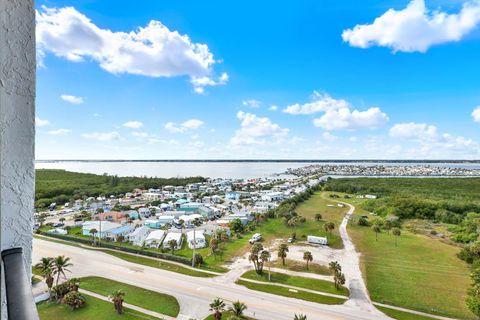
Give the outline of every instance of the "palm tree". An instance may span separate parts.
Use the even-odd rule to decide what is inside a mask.
[[[65,272],[69,272],[71,271],[67,268],[73,266],[73,264],[69,262],[71,258],[63,256],[59,256],[54,259],[53,264],[53,274],[57,276],[56,283],[57,286],[61,275],[62,275],[66,278]]]
[[[257,242],[252,246],[250,250],[249,261],[253,263],[254,265],[255,270],[257,274],[261,274],[263,270],[263,265],[264,264],[259,261],[260,255],[263,249],[263,245],[262,244]]]
[[[320,213],[316,213],[318,214],[315,214],[315,220],[318,221],[322,220],[322,215]]]
[[[35,265],[35,268],[40,270],[41,273],[45,280],[45,282],[48,288],[49,294],[51,294],[51,289],[53,285],[54,280],[53,273],[54,273],[53,258],[49,257],[44,257],[42,258],[41,258],[40,262]]]
[[[372,229],[375,233],[376,239],[377,242],[378,240],[378,232],[379,234],[381,230],[379,226],[378,225],[374,225],[373,224]]]
[[[304,251],[303,260],[307,261],[306,262],[306,267],[308,271],[309,268],[309,262],[313,261],[313,256],[311,252],[307,251],[305,253]]]
[[[393,228],[392,231],[392,233],[395,237],[395,246],[397,246],[397,239],[401,234],[401,230],[398,228]]]
[[[238,317],[242,317],[244,312],[247,308],[247,306],[243,303],[239,301],[235,301],[237,302],[233,302],[231,308],[230,306],[229,311],[233,313],[234,315]]]
[[[298,314],[300,315],[295,314],[294,319],[295,320],[307,320],[307,316],[303,314]]]
[[[63,217],[62,216],[59,220],[59,222],[63,223],[66,219]]]
[[[262,270],[263,268],[263,267],[269,260],[271,256],[270,252],[266,250],[263,250],[260,255],[261,265],[262,263]],[[269,270],[269,282],[270,280],[270,268]]]
[[[121,290],[117,290],[113,292],[113,294],[108,298],[113,302],[114,306],[114,307],[118,314],[122,314],[123,310],[123,305],[125,293]]]
[[[392,224],[391,220],[386,219],[383,224],[384,228],[386,229],[388,234],[389,234],[389,233],[392,228]]]
[[[177,241],[174,239],[172,239],[168,241],[168,244],[171,250],[172,254],[174,254],[174,251],[177,245]]]
[[[331,234],[332,232],[335,228],[335,224],[332,222],[330,222],[326,225],[328,225],[328,229]]]
[[[277,256],[282,259],[282,265],[285,266],[285,260],[289,251],[288,246],[287,244],[280,244],[278,251],[278,252]]]
[[[340,264],[337,261],[333,261],[329,263],[329,269],[333,274],[341,272],[341,268]]]
[[[218,298],[216,298],[210,305],[210,311],[213,311],[214,313],[214,319],[217,320],[221,320],[222,316],[222,312],[225,310],[225,306],[226,306],[224,301]]]
[[[94,228],[92,230],[91,228],[89,232],[93,237],[94,241],[94,245],[96,245],[96,235],[98,232],[98,230]]]

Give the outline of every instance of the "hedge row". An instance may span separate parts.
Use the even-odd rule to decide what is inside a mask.
[[[176,262],[181,263],[187,265],[191,265],[191,260],[187,258],[173,255],[165,253],[157,252],[145,251],[141,249],[136,249],[127,247],[117,246],[113,244],[109,243],[101,242],[97,242],[96,246],[125,252],[147,256]],[[66,235],[59,234],[55,233],[43,232],[39,232],[39,234],[49,237],[56,238],[63,240],[75,242],[89,245],[93,246],[93,240]]]

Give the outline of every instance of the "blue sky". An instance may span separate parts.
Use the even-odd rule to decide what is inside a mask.
[[[368,1],[299,1],[285,5],[267,1],[208,1],[145,1],[125,2],[103,1],[37,1],[37,159],[244,159],[248,158],[311,159],[478,159],[480,155],[480,102],[478,57],[480,52],[480,1]]]

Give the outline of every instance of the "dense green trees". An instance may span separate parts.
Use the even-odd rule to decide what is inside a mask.
[[[35,206],[38,208],[48,207],[51,203],[63,204],[72,200],[82,198],[123,194],[131,192],[136,188],[148,189],[149,188],[159,188],[166,185],[184,185],[189,183],[202,182],[206,180],[201,177],[179,178],[168,178],[128,177],[119,177],[115,176],[90,174],[71,172],[63,170],[40,169],[36,171],[36,189]]]

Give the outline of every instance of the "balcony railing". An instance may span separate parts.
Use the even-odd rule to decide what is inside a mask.
[[[33,297],[31,286],[31,279],[28,278],[24,261],[22,248],[14,248],[1,251],[2,259],[4,267],[4,273],[3,277],[5,284],[7,306],[8,318],[10,320],[38,320],[39,318],[35,303]]]

